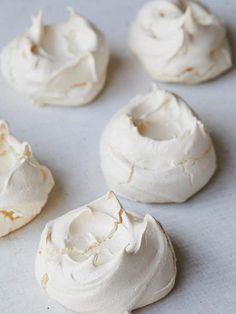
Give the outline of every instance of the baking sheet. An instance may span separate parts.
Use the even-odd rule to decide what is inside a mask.
[[[45,20],[50,23],[67,18],[66,7],[71,6],[97,24],[105,33],[110,43],[112,55],[107,83],[103,93],[90,105],[80,108],[54,108],[50,107],[38,108],[31,105],[13,90],[0,77],[0,117],[7,120],[10,124],[11,132],[19,138],[30,143],[36,156],[51,169],[56,181],[56,186],[47,205],[40,216],[24,228],[0,240],[0,314],[39,314],[50,313],[60,314],[69,312],[60,305],[49,299],[39,288],[34,277],[34,261],[40,234],[47,221],[95,199],[104,194],[107,190],[99,165],[99,141],[102,130],[112,115],[138,93],[146,92],[151,85],[151,80],[143,71],[131,54],[127,46],[127,38],[129,26],[137,11],[145,1],[137,0],[76,0],[72,1],[54,0],[25,0],[0,0],[0,42],[1,48],[14,37],[30,25],[30,16],[36,13],[40,7],[45,11]],[[235,191],[236,173],[236,71],[233,70],[218,80],[197,86],[171,85],[160,84],[179,94],[188,102],[211,131],[216,146],[219,166],[216,174],[208,186],[191,200],[181,205],[150,205],[133,203],[121,199],[124,206],[142,213],[150,213],[160,220],[172,238],[178,261],[178,276],[175,288],[171,294],[160,302],[134,312],[137,314],[195,314],[199,313],[224,314],[232,314],[236,312],[236,195]],[[231,40],[234,46],[236,39],[236,2],[232,0],[204,1],[212,10],[225,19],[230,31]]]

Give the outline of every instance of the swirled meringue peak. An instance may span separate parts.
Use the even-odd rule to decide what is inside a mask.
[[[69,309],[81,314],[122,314],[129,313],[133,310],[157,301],[167,295],[174,286],[176,274],[176,260],[172,245],[162,226],[150,215],[142,216],[122,208],[114,193],[108,192],[105,196],[98,199],[89,204],[68,213],[47,224],[42,234],[36,259],[36,276],[39,283],[45,290],[49,296],[56,300]]]
[[[172,93],[159,89],[154,85],[152,91],[145,95],[138,96],[131,101],[129,105],[116,114],[106,126],[101,139],[101,164],[108,186],[118,194],[132,200],[151,203],[184,202],[204,186],[212,176],[216,168],[216,158],[212,140],[201,123],[182,99]]]
[[[206,8],[196,1],[179,0],[175,1],[165,0],[152,1],[143,6],[131,27],[129,42],[131,49],[138,58],[151,77],[157,80],[167,82],[176,82],[194,84],[209,80],[218,76],[232,67],[232,59],[230,46],[227,38],[225,26],[220,19],[210,13]]]
[[[106,73],[109,57],[109,48],[104,36],[97,28],[85,19],[77,14],[69,8],[70,16],[67,22],[51,25],[43,25],[42,15],[41,11],[37,17],[33,17],[31,28],[22,35],[13,40],[9,45],[4,48],[1,56],[2,70],[3,74],[7,80],[12,85],[20,92],[26,95],[34,104],[43,105],[55,105],[68,106],[83,105],[93,100],[101,90],[104,85],[106,78]]]
[[[37,160],[33,156],[29,144],[25,142],[21,143],[14,137],[10,135],[6,122],[1,120],[0,123],[0,237],[5,235],[21,227],[33,219],[41,210],[47,201],[49,193],[54,185],[53,179],[49,169],[39,164]]]

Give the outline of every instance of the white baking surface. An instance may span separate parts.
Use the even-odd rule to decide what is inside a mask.
[[[0,0],[0,44],[1,48],[30,24],[30,16],[38,11],[39,7],[44,9],[46,22],[53,22],[68,18],[64,7],[71,6],[96,23],[105,33],[110,43],[112,54],[107,84],[101,96],[90,105],[80,108],[56,108],[50,107],[38,108],[31,105],[13,90],[0,77],[0,117],[7,120],[10,124],[11,130],[18,138],[29,142],[38,158],[52,170],[56,181],[56,186],[48,204],[40,215],[31,223],[20,230],[0,240],[0,314],[41,314],[45,313],[60,314],[70,312],[48,298],[40,289],[34,277],[34,259],[41,232],[47,221],[95,199],[104,194],[107,190],[99,165],[99,141],[102,130],[112,115],[138,93],[147,92],[152,82],[132,56],[127,46],[128,26],[145,0],[76,0],[72,1],[54,0]],[[211,183],[200,193],[185,204],[177,205],[154,205],[138,204],[122,200],[123,205],[143,213],[149,212],[161,221],[172,238],[178,261],[178,276],[175,289],[168,297],[155,304],[133,312],[137,314],[209,314],[236,314],[236,195],[235,191],[236,179],[236,70],[232,71],[215,81],[203,85],[195,86],[162,85],[178,93],[189,102],[212,133],[217,149],[219,168]],[[236,0],[210,0],[205,2],[219,15],[224,18],[230,30],[232,43],[236,43]]]

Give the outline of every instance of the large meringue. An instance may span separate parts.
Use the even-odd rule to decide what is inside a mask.
[[[216,160],[215,151],[210,137],[203,125],[194,115],[188,106],[177,96],[153,86],[153,90],[148,94],[139,96],[131,100],[130,104],[115,115],[105,129],[101,139],[101,166],[109,187],[118,194],[133,200],[143,202],[159,203],[172,202],[184,202],[203,187],[210,179],[216,168]]]
[[[42,19],[42,13],[40,12],[37,17],[33,17],[33,23],[30,29],[20,36],[15,39],[3,50],[1,61],[3,74],[9,83],[22,93],[29,97],[32,102],[41,105],[45,104],[70,106],[86,104],[94,99],[100,91],[104,85],[106,77],[106,73],[109,57],[109,48],[104,36],[96,27],[70,9],[70,17],[68,22],[51,25],[44,25]]]
[[[132,50],[141,62],[152,78],[157,80],[169,82],[180,82],[192,84],[198,83],[212,79],[218,76],[232,67],[232,60],[231,51],[226,34],[226,29],[221,20],[213,15],[197,1],[187,1],[182,0],[176,1],[165,0],[161,1],[152,1],[144,5],[131,27],[129,44]]]
[[[36,276],[39,283],[45,290],[49,296],[56,300],[71,310],[83,314],[122,314],[129,313],[135,309],[157,301],[167,295],[174,286],[176,274],[176,259],[171,243],[162,226],[151,215],[142,216],[123,209],[113,193],[109,192],[106,196],[96,200],[89,204],[68,213],[47,224],[42,234],[36,260]]]
[[[5,121],[0,121],[0,237],[5,235],[21,227],[33,219],[41,210],[47,201],[49,193],[54,185],[53,179],[49,169],[44,166],[40,165],[32,155],[31,148],[28,143],[21,143],[15,138],[9,134],[8,127]]]

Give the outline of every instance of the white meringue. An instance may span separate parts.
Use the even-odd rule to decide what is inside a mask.
[[[176,260],[172,245],[162,226],[151,215],[141,216],[133,212],[124,210],[121,206],[113,193],[109,192],[106,196],[96,200],[89,204],[68,213],[47,224],[42,234],[35,266],[37,280],[47,293],[51,297],[59,302],[69,309],[78,313],[97,314],[120,314],[129,313],[135,309],[157,301],[167,295],[174,286],[176,274]]]
[[[109,188],[121,196],[137,201],[154,203],[177,202],[184,202],[203,187],[209,180],[215,171],[216,167],[216,160],[215,151],[210,137],[203,125],[194,115],[188,106],[177,96],[154,86],[152,91],[145,95],[138,96],[132,100],[129,105],[116,114],[104,130],[101,140],[101,166]]]
[[[69,106],[83,105],[93,100],[101,90],[104,85],[106,78],[106,73],[109,57],[109,48],[104,36],[96,27],[70,9],[70,17],[68,22],[51,25],[44,25],[42,19],[42,13],[40,12],[37,17],[33,17],[33,23],[30,29],[20,36],[15,39],[3,50],[1,60],[3,74],[7,80],[12,85],[20,92],[28,96],[33,103],[41,105],[45,104]]]
[[[221,20],[213,15],[204,7],[199,2],[179,0],[179,1],[162,0],[158,1],[152,1],[143,6],[131,27],[129,42],[131,49],[141,62],[151,77],[157,80],[169,82],[179,82],[192,84],[198,83],[212,79],[218,76],[232,67],[232,60],[231,51],[226,34],[226,29]]]
[[[49,169],[39,164],[32,155],[31,148],[28,143],[21,143],[15,138],[9,134],[7,123],[1,120],[0,123],[0,237],[5,235],[21,227],[33,219],[41,210],[47,201],[49,193],[54,185],[53,179]]]

